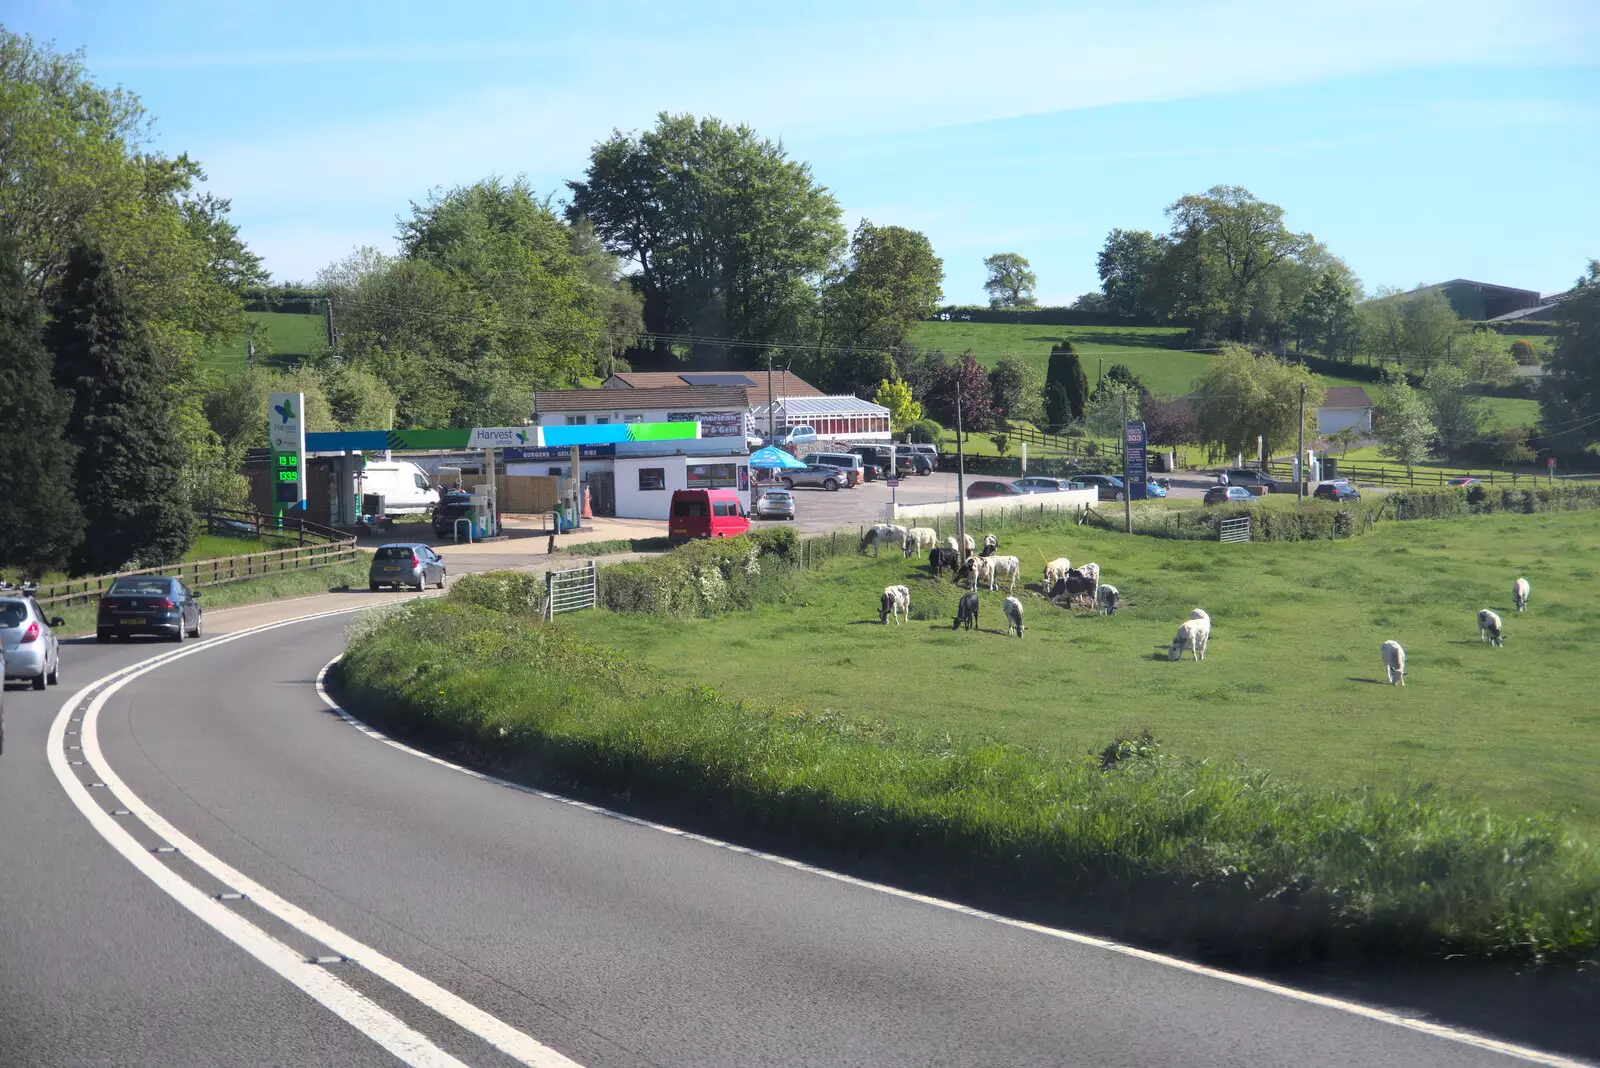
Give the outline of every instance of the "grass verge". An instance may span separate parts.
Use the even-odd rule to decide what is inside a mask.
[[[662,552],[670,550],[673,546],[671,539],[665,536],[625,539],[609,539],[580,543],[568,546],[558,545],[558,552],[572,555],[597,556],[625,552]]]
[[[833,864],[1027,912],[1061,916],[1153,944],[1229,959],[1280,962],[1348,956],[1392,958],[1457,954],[1522,963],[1583,958],[1600,942],[1600,862],[1552,820],[1504,820],[1449,805],[1423,792],[1311,789],[1255,772],[1165,754],[1150,735],[1124,732],[1096,755],[1063,758],[991,740],[964,743],[829,712],[748,702],[703,686],[676,686],[558,626],[469,604],[413,603],[354,629],[335,684],[351,709],[397,733],[540,784],[636,807],[689,826],[828,859]]]

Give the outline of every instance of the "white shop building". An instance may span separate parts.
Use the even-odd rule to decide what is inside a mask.
[[[743,386],[707,385],[654,388],[536,391],[534,422],[543,427],[696,421],[702,426],[699,441],[627,441],[614,444],[580,446],[579,478],[589,495],[590,506],[595,515],[666,520],[673,490],[688,488],[749,488],[748,451],[744,435],[749,424],[749,399]],[[570,447],[505,449],[507,474],[572,476]]]

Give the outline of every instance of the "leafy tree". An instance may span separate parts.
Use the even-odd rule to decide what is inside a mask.
[[[1375,433],[1381,444],[1381,453],[1385,458],[1405,466],[1409,473],[1415,466],[1428,458],[1431,444],[1438,432],[1430,417],[1424,397],[1411,387],[1403,376],[1395,376],[1375,413]]]
[[[1121,439],[1124,416],[1123,404],[1126,399],[1126,420],[1136,420],[1140,419],[1140,396],[1137,389],[1123,382],[1113,381],[1104,380],[1086,404],[1083,422],[1085,430],[1093,437]]]
[[[1362,342],[1369,354],[1377,357],[1381,367],[1388,362],[1400,363],[1406,356],[1405,331],[1405,316],[1406,298],[1396,287],[1380,287],[1374,298],[1359,305],[1357,310]]]
[[[1341,272],[1325,269],[1314,287],[1307,291],[1300,301],[1295,317],[1300,347],[1336,356],[1351,356],[1358,348],[1360,337],[1360,320],[1356,309],[1354,288]]]
[[[1424,373],[1437,363],[1445,362],[1452,357],[1454,343],[1461,330],[1460,319],[1442,291],[1436,288],[1422,289],[1406,298],[1402,306],[1402,346],[1403,356],[1408,367]]]
[[[1148,439],[1151,444],[1170,447],[1200,442],[1200,435],[1193,405],[1187,401],[1164,398],[1150,398],[1143,406],[1142,413]]]
[[[1150,285],[1155,266],[1166,252],[1160,240],[1151,232],[1113,229],[1108,236],[1097,261],[1106,310],[1127,319],[1155,314],[1146,299],[1146,288]]]
[[[5,480],[0,487],[0,566],[20,568],[34,577],[62,565],[82,537],[83,517],[73,490],[73,450],[64,438],[70,399],[52,380],[53,359],[43,343],[43,309],[33,289],[28,285],[14,242],[0,240],[0,472]]]
[[[998,455],[1004,456],[1009,453],[1010,441],[1010,436],[1004,432],[998,432],[989,436],[996,449]]]
[[[990,306],[997,309],[1037,307],[1037,301],[1034,295],[1037,279],[1027,259],[1016,253],[999,253],[987,257],[983,263],[989,274],[983,288],[990,296]]]
[[[1108,390],[1115,389],[1119,391],[1132,391],[1137,405],[1141,405],[1147,401],[1150,396],[1150,392],[1141,379],[1125,365],[1119,363],[1113,365],[1104,372],[1091,395],[1091,400]]]
[[[896,226],[876,226],[862,219],[852,237],[849,259],[828,275],[821,293],[821,314],[824,344],[837,347],[891,350],[905,342],[915,324],[932,316],[942,300],[943,266],[923,233]]]
[[[1361,434],[1361,428],[1356,425],[1351,425],[1342,428],[1327,437],[1330,446],[1338,450],[1339,454],[1343,457]]]
[[[1070,306],[1071,310],[1088,314],[1108,314],[1110,310],[1103,295],[1097,291],[1092,291],[1083,294],[1073,300]]]
[[[1586,273],[1561,303],[1558,331],[1547,369],[1541,401],[1544,433],[1563,448],[1577,450],[1600,438],[1600,260],[1591,260]]]
[[[1529,445],[1530,430],[1524,426],[1502,426],[1495,429],[1490,436],[1492,453],[1499,464],[1508,467],[1530,464],[1536,459],[1537,455]]]
[[[912,442],[937,443],[942,439],[944,432],[943,426],[934,419],[925,417],[912,422],[906,429],[906,440]]]
[[[605,248],[588,219],[578,217],[570,224],[569,233],[573,253],[578,259],[595,295],[597,305],[603,309],[603,332],[594,352],[596,373],[602,377],[629,369],[623,354],[638,343],[644,331],[642,296],[620,274],[619,261]]]
[[[1063,341],[1053,346],[1047,366],[1044,394],[1045,419],[1049,426],[1058,427],[1082,418],[1088,395],[1087,377],[1071,341]]]
[[[969,349],[959,360],[941,365],[924,406],[945,425],[956,426],[957,396],[959,391],[960,428],[964,433],[990,431],[995,427],[998,414],[994,405],[987,374]]]
[[[1243,187],[1218,185],[1201,195],[1186,195],[1168,207],[1167,214],[1172,220],[1171,241],[1190,262],[1192,310],[1202,319],[1220,313],[1226,320],[1229,337],[1243,341],[1247,336],[1256,288],[1281,262],[1302,252],[1311,242],[1311,235],[1291,233],[1283,224],[1283,208],[1260,200]]]
[[[1316,411],[1325,393],[1319,379],[1302,365],[1256,355],[1241,345],[1226,345],[1194,385],[1196,420],[1201,437],[1215,455],[1255,452],[1257,436],[1262,437],[1267,456],[1296,441],[1300,430],[1301,390],[1304,386],[1305,439],[1315,439]]]
[[[1449,351],[1450,364],[1461,369],[1468,381],[1487,384],[1502,384],[1516,379],[1517,363],[1500,334],[1486,329],[1456,335]]]
[[[669,345],[660,335],[688,334],[698,339],[732,338],[771,344],[796,337],[814,312],[816,284],[846,243],[838,204],[826,188],[814,183],[809,166],[789,159],[782,143],[763,139],[748,127],[662,112],[653,129],[634,135],[618,132],[595,146],[583,180],[567,183],[573,195],[569,215],[587,217],[610,252],[638,266],[636,285],[644,300],[644,323],[656,349]],[[691,342],[696,355],[726,355],[716,340]]]
[[[70,256],[57,291],[46,342],[55,355],[55,378],[73,397],[66,438],[77,448],[76,482],[85,521],[85,537],[71,555],[71,567],[78,574],[107,573],[134,561],[148,567],[180,560],[192,540],[191,514],[182,481],[183,445],[176,429],[171,366],[157,357],[141,315],[125,298],[119,279],[101,252],[79,249]]]
[[[874,403],[884,406],[890,410],[891,430],[902,431],[922,418],[922,405],[914,399],[911,389],[901,378],[883,379],[873,397]]]
[[[1487,414],[1483,403],[1469,391],[1472,381],[1464,368],[1451,364],[1441,364],[1430,369],[1424,378],[1421,389],[1427,403],[1429,415],[1438,432],[1440,450],[1445,453],[1457,452],[1481,438]]]
[[[303,419],[307,432],[322,432],[342,429],[334,415],[325,388],[323,375],[307,365],[282,372],[256,366],[237,371],[212,375],[204,399],[204,412],[208,422],[226,448],[233,449],[257,448],[268,446],[267,399],[271,392],[298,392],[304,395]],[[387,423],[376,423],[359,429],[381,429]]]
[[[1036,365],[1009,354],[1001,357],[989,374],[990,387],[997,410],[1008,420],[1038,423],[1043,417],[1042,385]]]
[[[1516,338],[1510,346],[1510,353],[1516,363],[1520,366],[1538,365],[1541,361],[1540,355],[1531,342],[1523,338]]]

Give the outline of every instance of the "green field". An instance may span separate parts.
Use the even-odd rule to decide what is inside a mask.
[[[264,326],[267,332],[267,345],[257,347],[258,360],[267,365],[277,366],[298,364],[304,358],[327,349],[326,321],[322,315],[263,312],[245,312],[247,318]],[[246,364],[246,338],[242,336],[216,346],[201,358],[204,366],[226,370],[240,368]]]
[[[958,589],[895,557],[840,559],[796,579],[794,604],[687,621],[600,611],[572,614],[566,626],[671,678],[741,695],[963,739],[992,738],[1063,756],[1097,750],[1119,730],[1147,727],[1175,752],[1240,763],[1312,785],[1361,789],[1426,784],[1452,801],[1483,801],[1503,815],[1551,814],[1591,836],[1600,829],[1600,793],[1592,771],[1600,760],[1600,664],[1591,653],[1600,631],[1600,511],[1383,524],[1366,536],[1337,542],[1259,543],[1231,546],[1131,537],[1074,527],[1002,537],[1002,551],[1023,559],[1025,582],[1036,584],[1045,557],[1101,562],[1103,580],[1121,587],[1127,606],[1111,618],[1060,609],[1026,593],[1027,639],[1002,638],[1001,593],[982,593],[981,632],[951,631]],[[1196,604],[1209,610],[1215,625],[1207,660],[1168,663],[1164,651],[1177,625]],[[876,603],[884,586],[903,581],[912,588],[913,622],[880,627]],[[1378,646],[1388,637],[1401,641],[1410,655],[1406,688],[1384,685]],[[1508,622],[1504,649],[1480,643],[1474,613],[1489,605]],[[1533,582],[1532,606],[1524,616],[1510,612],[1510,583],[1521,574]]]

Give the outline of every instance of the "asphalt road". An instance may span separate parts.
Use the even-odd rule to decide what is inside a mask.
[[[88,697],[63,710],[73,688],[174,646],[70,644],[64,651],[65,684],[44,693],[9,690],[0,785],[0,1060],[5,1065],[373,1064],[792,1065],[1510,1065],[1518,1058],[1346,1011],[837,879],[476,778],[380,742],[330,712],[313,685],[354,616],[339,615],[194,647],[179,659],[133,678],[92,710]],[[298,961],[276,971],[176,899],[198,888],[204,901],[292,950]],[[290,981],[332,983],[331,1000],[360,1000],[370,1034],[409,1033],[386,1049]],[[388,977],[384,962],[464,999],[466,1009]],[[227,864],[253,887],[246,900],[217,905],[214,895],[245,884],[215,876]],[[99,833],[71,797],[80,796],[120,832]],[[339,951],[342,938],[361,947],[328,964],[304,963]],[[307,603],[321,608],[374,598],[355,594]],[[47,755],[53,747],[71,787],[58,780]],[[273,894],[304,913],[272,913]],[[230,628],[221,612],[208,621],[211,636]],[[118,833],[135,844],[124,853],[110,845]],[[234,627],[264,618],[259,612],[234,616]],[[151,853],[178,837],[182,852]]]

